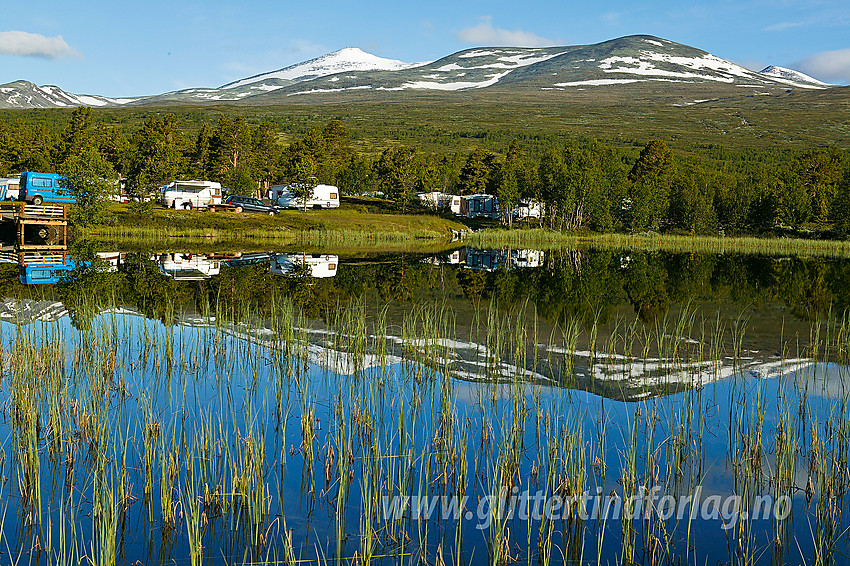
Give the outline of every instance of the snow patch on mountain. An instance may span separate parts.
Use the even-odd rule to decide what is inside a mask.
[[[491,86],[516,69],[536,64],[553,58],[563,54],[563,52],[550,53],[542,50],[532,49],[519,50],[513,49],[488,49],[464,53],[456,56],[463,59],[490,57],[490,61],[476,61],[477,64],[464,66],[456,62],[449,63],[434,69],[429,69],[420,77],[427,80],[408,81],[397,87],[379,87],[378,90],[386,90],[397,91],[409,89],[422,89],[448,91],[483,88]],[[495,69],[503,71],[484,75],[483,80],[475,81],[456,81],[457,78],[466,76],[469,72],[483,69]]]
[[[0,87],[0,103],[5,103],[6,107],[21,108],[59,108],[85,106],[101,107],[111,105],[123,105],[138,99],[122,98],[112,98],[89,95],[77,95],[69,93],[54,85],[38,86],[25,81],[18,81]]]
[[[826,88],[834,85],[820,81],[810,76],[795,70],[773,65],[765,68],[759,74],[767,76],[777,81],[804,87],[805,88]]]
[[[618,73],[635,75],[711,81],[733,84],[740,80],[766,85],[777,83],[802,88],[814,89],[832,86],[793,70],[772,66],[758,73],[716,56],[707,53],[699,56],[691,57],[647,50],[639,52],[638,57],[613,55],[600,61],[598,66],[604,73]],[[658,41],[643,39],[648,43],[662,45]],[[674,70],[662,67],[673,67]]]
[[[751,71],[712,55],[707,55],[700,57],[685,57],[653,52],[642,52],[640,57],[620,56],[612,56],[600,61],[599,68],[606,73],[624,73],[648,76],[657,76],[708,80],[726,83],[733,83],[736,77],[753,80],[758,76]],[[655,63],[664,63],[702,72],[680,71],[672,71],[657,67]]]
[[[356,47],[349,47],[308,61],[270,72],[243,79],[223,85],[221,89],[233,89],[261,81],[273,79],[295,81],[354,71],[395,71],[420,66],[424,63],[407,63],[402,61],[382,58],[365,52]]]
[[[477,50],[471,52],[458,55],[459,58],[470,58],[488,56],[496,55],[497,53],[496,51],[484,50]]]
[[[312,89],[312,90],[296,92],[292,93],[288,93],[287,96],[295,96],[307,94],[324,93],[336,93],[344,91],[358,90],[371,89],[371,85],[360,85],[362,86],[345,87],[333,89],[322,88]]]
[[[590,86],[603,86],[621,84],[627,84],[646,81],[639,79],[592,79],[594,80],[576,81],[558,83],[554,83],[556,87]]]

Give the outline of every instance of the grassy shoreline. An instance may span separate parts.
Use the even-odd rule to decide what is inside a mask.
[[[465,240],[468,245],[486,248],[498,247],[531,248],[545,250],[584,248],[645,251],[663,251],[689,253],[736,253],[770,255],[801,255],[831,257],[850,257],[850,241],[797,239],[793,238],[726,237],[716,236],[649,234],[574,234],[535,229],[504,230],[496,229],[487,229],[469,235]]]
[[[463,224],[458,220],[427,214],[404,214],[372,210],[365,207],[345,206],[341,209],[317,211],[284,211],[275,216],[227,212],[189,211],[155,208],[148,213],[140,214],[123,205],[111,205],[104,216],[103,223],[77,230],[74,236],[119,244],[142,243],[149,245],[246,245],[252,248],[274,246],[309,248],[314,250],[413,251],[445,248],[457,233],[479,228],[462,239],[463,244],[481,248],[530,248],[544,250],[586,248],[693,253],[737,253],[771,255],[802,255],[828,257],[850,257],[850,241],[822,240],[778,237],[764,238],[750,236],[734,237],[657,234],[621,234],[565,233],[539,229],[506,229],[487,226],[475,221]]]
[[[76,230],[75,235],[83,238],[114,241],[177,242],[185,243],[219,241],[305,245],[320,247],[340,246],[410,248],[417,244],[428,245],[451,240],[453,232],[465,230],[463,225],[455,221],[430,215],[413,215],[378,213],[353,208],[322,211],[284,211],[274,216],[244,213],[172,210],[156,208],[145,214],[136,213],[125,206],[116,205],[109,208],[102,223]]]

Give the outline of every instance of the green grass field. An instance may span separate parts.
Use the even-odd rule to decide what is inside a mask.
[[[126,205],[112,204],[106,211],[102,223],[78,230],[76,235],[85,238],[118,242],[131,242],[140,240],[153,245],[171,241],[198,242],[213,240],[231,242],[290,244],[325,248],[337,246],[348,248],[407,249],[451,240],[452,232],[464,230],[464,226],[456,221],[427,214],[378,213],[372,206],[348,205],[336,210],[306,211],[284,211],[274,216],[248,213],[171,210],[156,206],[148,213],[139,214]]]

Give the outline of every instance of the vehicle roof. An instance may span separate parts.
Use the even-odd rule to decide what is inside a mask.
[[[175,185],[181,185],[196,186],[214,188],[220,188],[221,184],[217,182],[210,181],[188,180],[174,180],[166,186]]]
[[[49,177],[61,177],[61,175],[53,173],[30,172],[29,172],[24,172],[21,176],[27,175],[27,176],[31,175],[35,175]]]

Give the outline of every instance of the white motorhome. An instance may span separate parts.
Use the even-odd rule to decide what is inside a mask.
[[[442,210],[450,207],[452,200],[452,195],[437,191],[424,193],[417,193],[417,196],[423,205],[435,210]]]
[[[159,264],[161,273],[177,281],[202,281],[219,274],[221,270],[221,262],[210,258],[204,255],[177,253],[162,253],[151,258]]]
[[[312,195],[305,202],[303,198],[298,198],[290,191],[290,185],[286,185],[274,186],[268,189],[267,196],[274,203],[281,207],[286,208],[301,209],[336,208],[340,207],[339,190],[336,186],[320,184],[314,187]]]
[[[189,181],[176,180],[163,187],[161,200],[162,204],[168,208],[182,208],[188,210],[195,208],[206,208],[212,205],[219,205],[222,201],[222,186],[219,182],[193,180]]]
[[[339,257],[335,255],[291,254],[276,254],[272,259],[270,263],[270,273],[277,275],[287,275],[297,268],[306,266],[309,271],[310,276],[314,278],[328,278],[336,275],[339,264]]]
[[[0,178],[0,199],[5,200],[17,200],[19,195],[19,190],[20,178]]]

